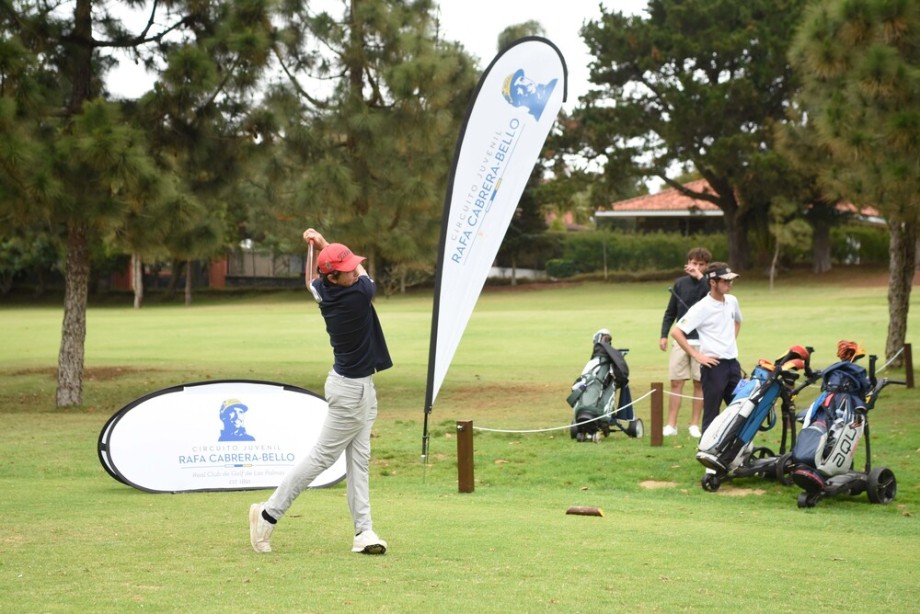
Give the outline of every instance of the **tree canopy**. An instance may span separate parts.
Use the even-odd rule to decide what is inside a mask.
[[[477,77],[472,60],[459,45],[438,39],[430,0],[346,0],[317,11],[308,1],[238,0],[223,2],[77,0],[67,5],[20,0],[0,4],[0,214],[5,222],[2,240],[38,227],[63,245],[65,286],[64,322],[58,372],[58,406],[81,403],[87,297],[93,253],[129,252],[136,265],[142,257],[169,255],[176,261],[207,258],[246,237],[291,249],[304,224],[317,226],[338,240],[352,242],[369,256],[369,269],[392,268],[394,276],[433,263],[442,192],[458,125]],[[136,100],[121,100],[106,89],[106,79],[121,53],[151,73],[151,90]]]
[[[891,357],[904,345],[911,287],[916,264],[918,229],[920,214],[920,148],[920,6],[912,0],[825,0],[810,7],[797,31],[790,57],[802,75],[803,86],[799,99],[806,122],[813,125],[819,143],[830,151],[831,163],[824,166],[819,176],[828,191],[842,194],[854,204],[876,206],[888,220],[890,235],[889,327],[885,353]]]
[[[283,77],[271,83],[262,109],[263,137],[277,147],[267,150],[254,188],[270,210],[270,215],[250,217],[251,230],[262,239],[279,235],[290,221],[319,226],[338,240],[359,247],[368,258],[368,270],[379,279],[408,276],[414,268],[432,268],[443,192],[458,125],[477,78],[472,60],[457,45],[437,39],[431,1],[374,0],[333,3],[315,14],[308,3],[290,3],[285,26],[279,29],[274,52]]]
[[[785,57],[793,30],[805,0],[650,0],[646,15],[627,15],[602,8],[601,19],[585,24],[582,35],[595,59],[589,68],[593,87],[573,114],[572,128],[577,132],[578,154],[602,162],[607,181],[638,176],[656,177],[683,192],[687,189],[671,179],[676,168],[689,163],[708,182],[716,194],[688,193],[692,197],[711,201],[722,209],[729,239],[730,261],[740,270],[750,265],[747,231],[754,217],[764,222],[771,195],[759,178],[764,166],[774,165],[772,124],[784,118],[784,105],[796,88],[796,79]]]

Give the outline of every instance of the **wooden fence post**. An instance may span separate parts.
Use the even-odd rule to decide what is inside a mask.
[[[906,343],[904,346],[904,352],[905,380],[907,388],[914,388],[914,373],[912,359],[912,347],[910,343]]]
[[[458,488],[460,493],[472,493],[474,490],[474,462],[473,439],[473,421],[459,421],[456,423],[457,433]]]
[[[651,385],[652,394],[651,395],[651,423],[650,446],[662,446],[663,400],[663,383],[654,381]]]

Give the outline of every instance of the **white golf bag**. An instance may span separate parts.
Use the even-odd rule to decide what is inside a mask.
[[[841,361],[824,370],[823,392],[806,411],[800,436],[792,452],[792,459],[798,466],[817,469],[824,479],[851,471],[855,454],[865,428],[866,398],[872,387],[863,367],[847,361]]]
[[[772,373],[761,364],[755,368],[751,378],[740,382],[736,388],[734,396],[729,406],[712,421],[701,437],[696,458],[703,465],[719,472],[728,473],[742,465],[749,457],[754,447],[753,440],[768,414],[771,419],[768,429],[775,423],[775,414],[772,410],[782,384]]]

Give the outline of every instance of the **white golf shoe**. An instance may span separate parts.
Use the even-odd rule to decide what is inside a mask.
[[[366,530],[355,536],[353,543],[352,552],[366,554],[380,555],[385,553],[387,548],[387,542],[378,537],[373,530]]]
[[[259,553],[267,553],[272,551],[269,540],[274,527],[274,525],[265,520],[262,515],[263,505],[259,503],[255,503],[250,506],[249,514],[250,541],[254,550]]]

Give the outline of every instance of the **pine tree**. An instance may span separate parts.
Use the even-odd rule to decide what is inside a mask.
[[[920,219],[920,39],[920,6],[912,0],[826,0],[811,7],[797,32],[790,58],[802,75],[803,87],[800,99],[809,121],[813,122],[820,142],[830,150],[833,161],[822,174],[823,183],[856,204],[876,206],[887,219],[890,234],[889,321],[885,355],[894,357],[904,345],[911,288],[916,265],[918,230]]]
[[[287,79],[275,86],[266,99],[267,114],[262,125],[274,127],[271,138],[283,145],[264,168],[264,189],[271,192],[272,218],[284,224],[292,220],[322,229],[330,239],[347,243],[367,258],[371,275],[404,277],[414,270],[433,270],[447,175],[462,115],[476,80],[471,59],[458,46],[437,40],[430,0],[352,0],[338,4],[339,11],[311,13],[307,3],[290,3],[292,11],[278,37],[276,54]]]
[[[0,137],[9,145],[0,168],[0,205],[12,219],[44,223],[62,235],[65,255],[64,318],[58,364],[57,406],[63,407],[81,404],[88,287],[91,269],[91,249],[124,228],[132,216],[153,215],[147,208],[161,201],[170,166],[163,166],[163,149],[152,156],[148,131],[161,123],[143,124],[128,101],[112,100],[105,87],[105,74],[116,62],[114,51],[125,51],[145,67],[177,73],[171,83],[186,81],[176,96],[180,116],[199,85],[191,82],[212,70],[211,107],[199,104],[197,111],[209,110],[221,119],[236,117],[244,111],[245,98],[233,94],[244,86],[251,86],[258,72],[247,68],[266,62],[265,43],[270,24],[260,2],[202,3],[198,2],[136,3],[150,11],[148,20],[134,33],[120,19],[123,3],[104,0],[74,0],[72,14],[26,1],[6,2],[0,8],[0,44],[7,53],[0,67],[0,122],[16,128]],[[200,171],[212,162],[187,156],[189,147],[171,152],[182,167],[194,169],[196,181],[211,182],[214,177]],[[206,124],[174,123],[171,130],[201,130]],[[198,142],[199,134],[186,134],[187,142]],[[185,50],[204,51],[206,62],[198,55]]]

